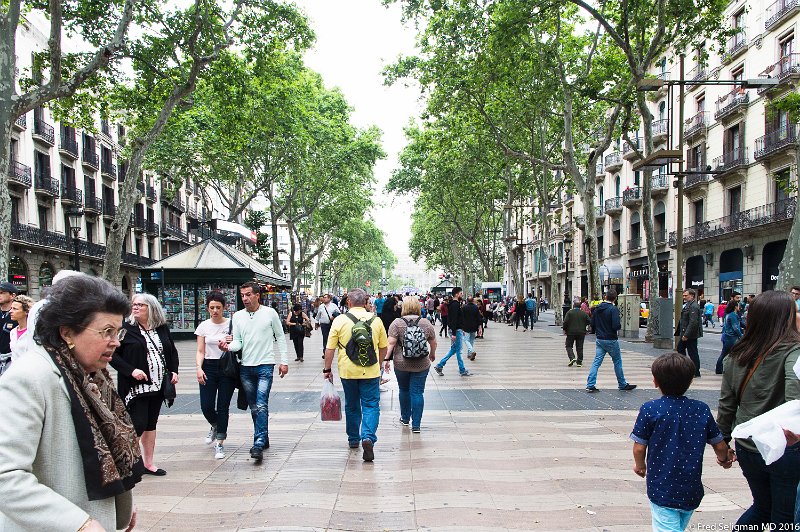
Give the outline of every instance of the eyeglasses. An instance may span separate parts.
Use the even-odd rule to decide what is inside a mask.
[[[144,303],[140,303],[136,302],[138,303],[132,303],[131,307],[147,307],[148,305]]]
[[[98,330],[87,327],[80,327],[80,328],[94,332],[98,333],[104,340],[110,342],[116,339],[121,342],[124,338],[126,336],[127,330],[123,328],[119,329],[110,326],[100,330]]]

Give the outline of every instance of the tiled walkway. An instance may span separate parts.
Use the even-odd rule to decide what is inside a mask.
[[[398,422],[397,389],[391,381],[382,395],[382,414],[374,464],[362,463],[360,451],[348,450],[343,422],[320,422],[318,412],[321,366],[319,333],[307,341],[305,363],[291,362],[288,377],[274,381],[270,420],[270,446],[261,465],[256,466],[248,455],[253,429],[249,415],[232,415],[225,460],[214,460],[211,448],[203,443],[208,426],[199,411],[191,342],[181,342],[182,365],[179,402],[160,419],[157,449],[158,465],[168,470],[166,478],[147,477],[135,490],[141,529],[149,530],[513,530],[649,531],[649,512],[644,481],[632,473],[631,442],[627,439],[640,403],[657,396],[649,371],[652,356],[624,352],[626,378],[641,387],[633,392],[618,392],[609,359],[601,369],[597,395],[583,393],[594,344],[588,341],[584,368],[567,368],[562,338],[554,327],[538,326],[534,332],[516,332],[503,324],[489,327],[485,340],[478,340],[478,360],[466,363],[475,376],[460,378],[453,358],[447,364],[444,377],[429,375],[421,434],[413,434]],[[692,524],[733,523],[751,499],[738,467],[725,471],[718,467],[709,447],[704,476],[706,497]],[[720,378],[709,374],[692,387],[691,394],[715,407]]]

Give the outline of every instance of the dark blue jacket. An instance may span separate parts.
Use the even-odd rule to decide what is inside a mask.
[[[596,334],[597,340],[618,340],[617,332],[621,329],[621,322],[619,310],[614,304],[607,301],[604,301],[592,311],[592,318],[591,316],[592,327]]]

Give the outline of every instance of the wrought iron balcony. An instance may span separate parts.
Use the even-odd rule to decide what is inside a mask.
[[[146,233],[151,236],[158,236],[159,232],[159,228],[157,224],[151,220],[147,220],[146,225]]]
[[[659,174],[651,176],[651,196],[654,196],[666,194],[669,190],[670,183],[669,183],[667,174]]]
[[[641,248],[641,237],[635,237],[628,240],[628,252],[640,250]]]
[[[627,160],[631,160],[636,158],[637,151],[641,152],[643,144],[643,139],[637,137],[632,139],[633,145],[629,144],[627,140],[623,142],[623,152],[622,157]]]
[[[634,188],[629,188],[623,191],[623,195],[622,200],[623,205],[627,207],[631,207],[641,205],[642,201],[641,187],[632,187]]]
[[[602,206],[596,206],[594,207],[595,217],[597,221],[601,221],[604,219],[605,215],[604,207]]]
[[[769,30],[775,27],[783,20],[787,18],[800,7],[800,1],[796,0],[778,0],[767,8],[765,19],[765,29]]]
[[[119,183],[123,183],[127,174],[128,167],[128,163],[127,162],[123,162],[119,164],[117,174],[117,179]]]
[[[187,240],[187,234],[181,227],[173,225],[169,222],[162,220],[161,226],[161,230],[162,236],[165,236],[181,240]]]
[[[561,225],[561,233],[565,235],[573,232],[573,227],[571,223],[568,222]]]
[[[132,214],[130,220],[130,226],[136,231],[140,233],[145,232],[147,227],[147,220],[143,217]]]
[[[749,160],[746,147],[737,147],[712,160],[712,166],[716,172],[722,172],[716,175],[717,179],[723,177],[728,173],[745,168],[749,164]]]
[[[34,183],[35,193],[54,198],[59,196],[60,185],[58,180],[52,178],[49,174],[37,173],[35,176]]]
[[[689,243],[712,239],[716,239],[728,234],[755,228],[765,227],[771,224],[783,222],[791,222],[794,218],[796,212],[797,198],[791,197],[779,201],[743,211],[739,213],[697,224],[684,230],[684,243]],[[670,234],[671,245],[675,240],[675,232]]]
[[[602,259],[605,258],[605,251],[603,246],[602,245],[598,245],[598,251],[597,249],[598,259]]]
[[[26,129],[27,127],[27,123],[26,114],[23,114],[18,117],[15,121],[13,125],[16,129],[21,131]]]
[[[660,142],[666,139],[668,135],[668,119],[654,120],[651,125],[651,131],[654,143]]]
[[[113,202],[109,201],[103,201],[102,206],[102,213],[103,217],[109,219],[113,219],[116,215],[117,210],[116,206]]]
[[[605,171],[604,166],[602,162],[598,162],[596,165],[595,176],[596,181],[601,181],[605,179]]]
[[[61,135],[59,148],[59,152],[63,155],[75,161],[78,157],[78,144],[76,139],[74,133],[71,135]]]
[[[654,232],[654,238],[656,245],[662,245],[666,244],[667,240],[667,236],[666,229],[661,229]]]
[[[103,207],[102,199],[98,197],[93,194],[86,194],[84,197],[84,212],[88,215],[98,215],[102,213]]]
[[[172,199],[169,203],[170,206],[183,213],[185,212],[186,208],[185,209],[185,204],[182,198],[178,195],[176,195],[176,197]]]
[[[684,190],[687,191],[695,187],[707,185],[711,180],[711,175],[704,172],[708,171],[703,163],[700,167],[692,167],[687,169],[688,174],[685,179]]]
[[[146,187],[145,196],[147,201],[151,202],[155,202],[157,198],[156,196],[156,192],[155,187],[149,185]]]
[[[757,160],[764,160],[784,152],[787,148],[793,148],[797,146],[797,132],[798,126],[795,124],[788,124],[773,131],[769,131],[763,136],[755,140],[754,158]]]
[[[605,212],[609,214],[619,214],[622,210],[622,198],[620,197],[606,199],[604,204]]]
[[[585,216],[583,215],[576,215],[574,219],[577,227],[583,228],[585,225]]]
[[[82,152],[82,162],[84,166],[94,170],[99,170],[99,160],[97,152],[95,150],[87,149],[85,146]]]
[[[53,126],[41,119],[34,118],[34,123],[33,138],[47,144],[51,147],[55,145],[55,132]]]
[[[31,167],[12,159],[9,164],[8,179],[9,185],[14,185],[26,188],[30,188],[32,184],[31,173]]]
[[[622,159],[619,152],[615,151],[605,156],[604,163],[606,173],[607,172],[612,172],[618,170],[622,167]]]
[[[109,138],[111,137],[110,125],[108,121],[103,119],[102,121],[101,119],[101,133],[105,135]]]
[[[617,243],[618,244],[613,244],[609,246],[609,256],[616,256],[621,255],[621,244]]]
[[[708,117],[709,113],[705,111],[702,111],[685,120],[684,125],[684,134],[687,141],[696,137],[703,136],[706,134],[708,122]]]
[[[732,60],[748,49],[748,43],[745,28],[740,28],[735,34],[728,38],[724,56],[723,59],[726,62]]]
[[[745,110],[749,104],[749,94],[743,88],[737,87],[719,98],[716,103],[716,111],[714,116],[716,120],[722,120],[737,116]]]
[[[766,69],[758,75],[765,78],[777,78],[779,86],[784,86],[790,79],[800,77],[800,53],[791,53],[782,57],[775,63],[766,68]],[[775,89],[775,86],[766,86],[758,89],[758,95]]]
[[[80,205],[83,204],[83,191],[74,186],[64,185],[61,189],[61,200],[63,204],[76,204]]]
[[[695,67],[690,70],[686,76],[686,79],[691,82],[699,82],[704,81],[707,77],[707,69],[706,65],[702,63],[698,63]],[[691,89],[700,85],[695,84],[693,85],[688,85],[686,89]]]
[[[564,195],[563,201],[566,206],[570,205],[575,202],[574,201],[574,194],[571,192],[566,192]]]
[[[187,210],[187,213],[188,217],[193,219],[197,219],[197,211],[196,207],[195,207],[190,204]]]
[[[101,165],[101,173],[103,176],[113,180],[117,178],[117,168],[115,164],[108,160],[102,160]]]

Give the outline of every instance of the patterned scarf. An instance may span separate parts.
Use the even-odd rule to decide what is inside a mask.
[[[64,345],[57,349],[46,348],[51,357],[60,370],[70,395],[72,416],[82,458],[87,492],[89,500],[100,500],[121,494],[131,489],[140,481],[143,468],[138,440],[129,415],[122,401],[115,390],[110,375],[106,369],[88,375],[77,362],[68,347]]]

